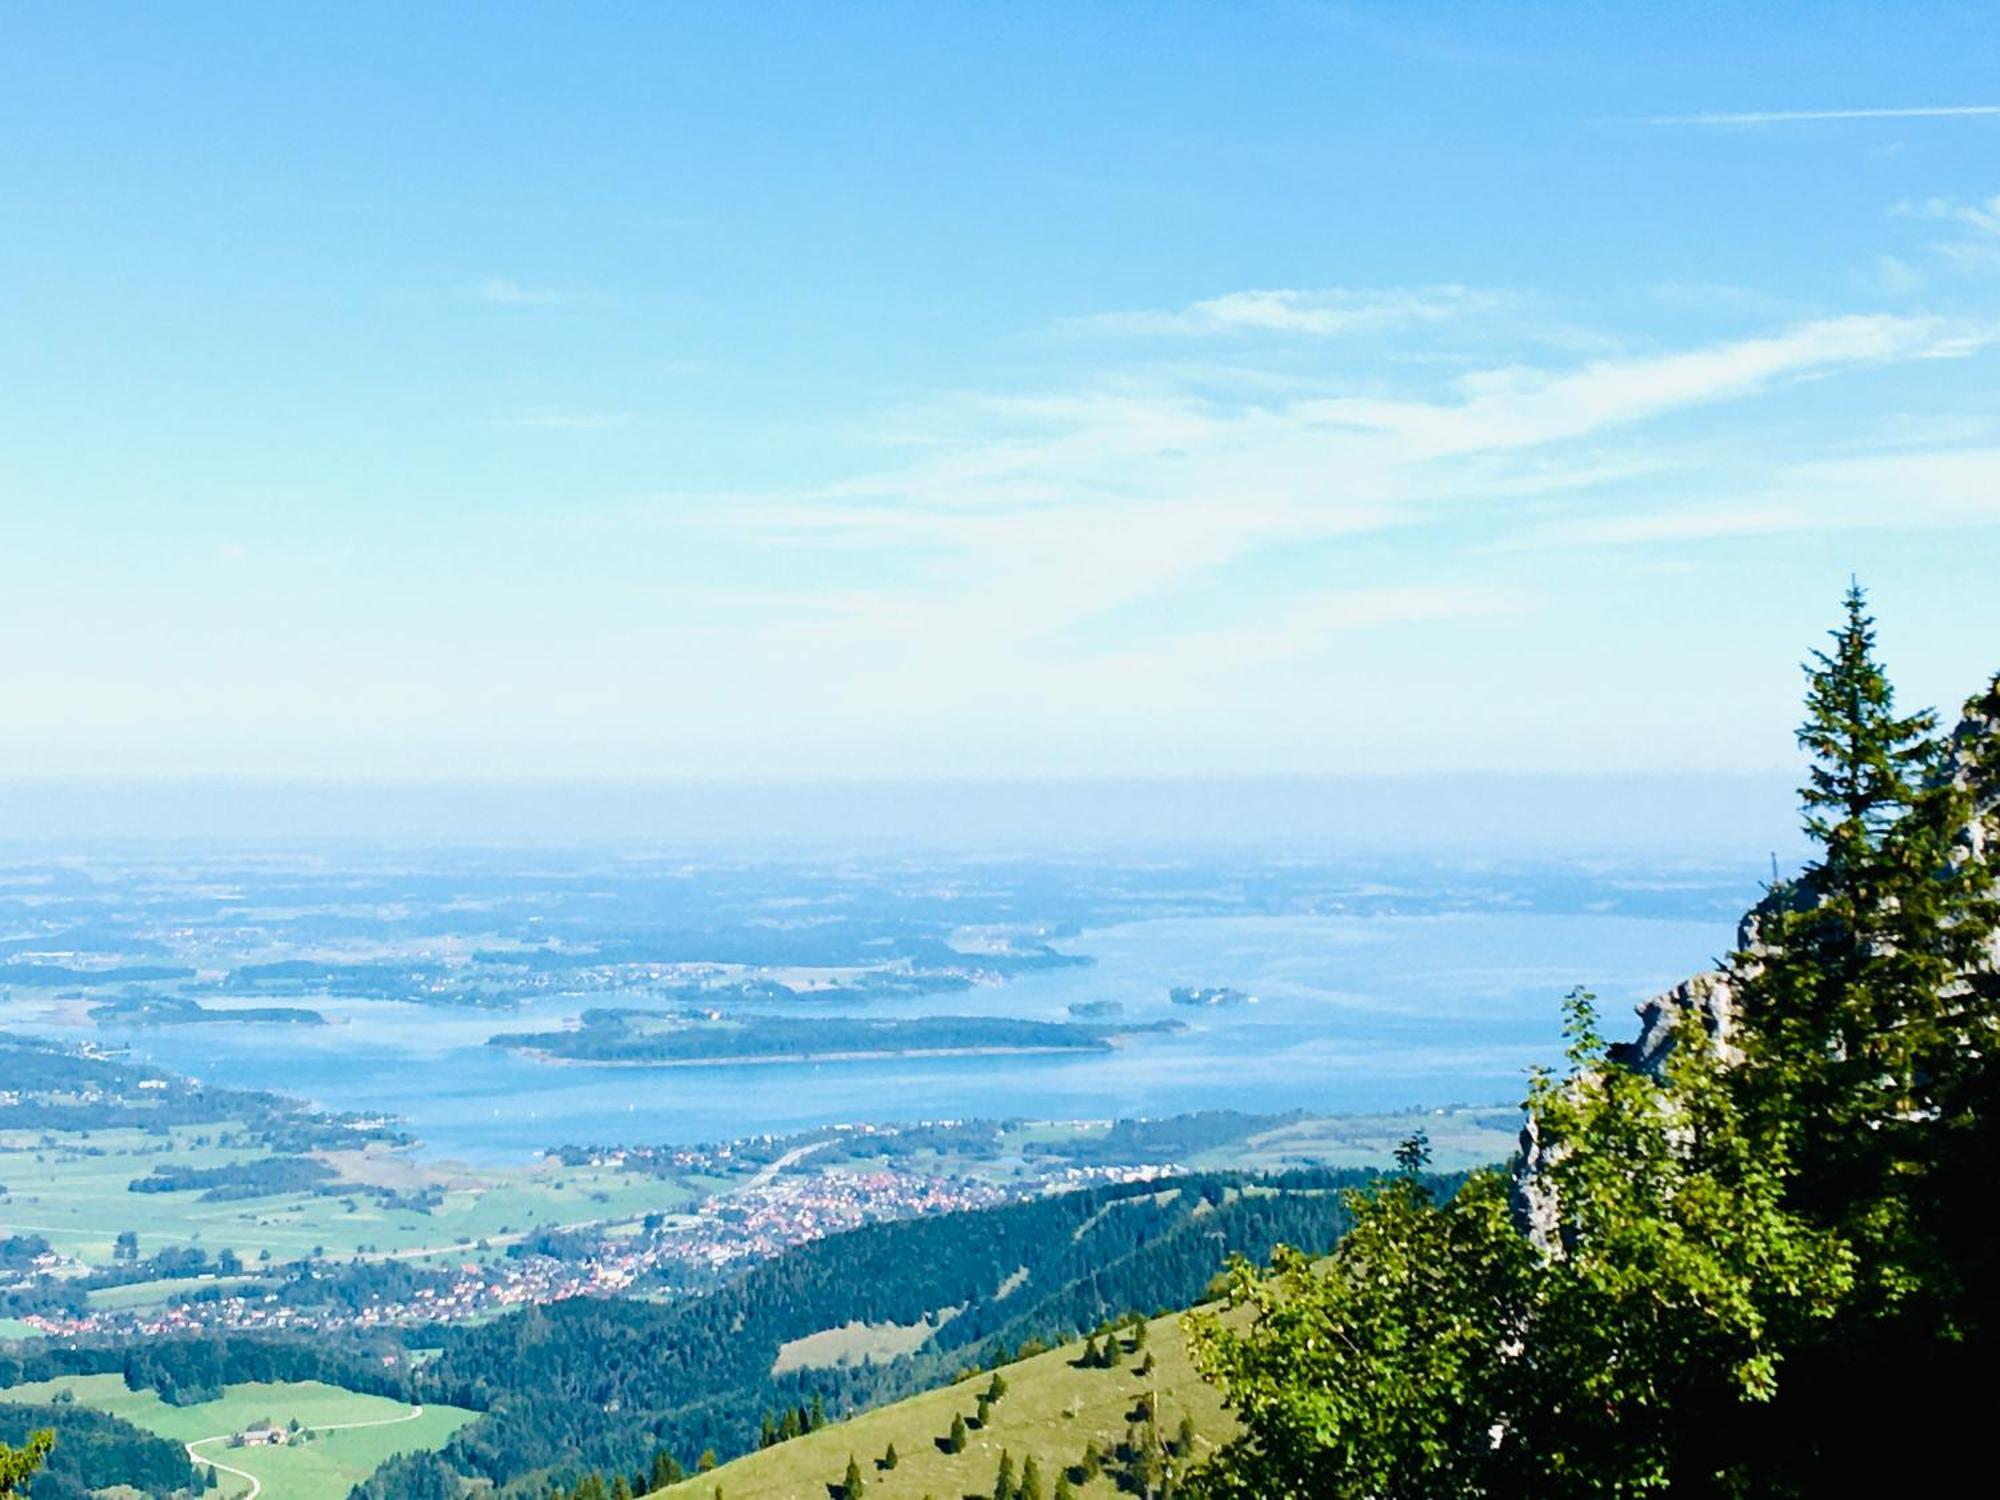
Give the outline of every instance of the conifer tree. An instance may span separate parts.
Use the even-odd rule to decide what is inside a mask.
[[[1875,629],[1859,587],[1850,587],[1832,644],[1807,662],[1806,717],[1797,736],[1811,763],[1801,802],[1818,853],[1796,884],[1776,887],[1757,917],[1754,946],[1733,960],[1745,1010],[1747,1063],[1743,1076],[1760,1128],[1798,1164],[1792,1197],[1801,1210],[1853,1241],[1864,1269],[1863,1299],[1881,1308],[1903,1300],[1909,1279],[1925,1275],[1924,1193],[1934,1147],[1952,1136],[1935,1128],[1969,1056],[1964,973],[1977,966],[1995,923],[1991,866],[1956,847],[1972,813],[1970,793],[1948,779],[1932,713],[1898,714],[1891,685],[1875,657]]]
[[[1044,1490],[1038,1464],[1034,1455],[1030,1454],[1025,1459],[1021,1468],[1016,1500],[1047,1500]]]
[[[998,1466],[992,1500],[1017,1500],[1013,1461],[1009,1451],[1003,1450]]]
[[[955,1454],[964,1452],[968,1440],[967,1427],[962,1415],[954,1413],[947,1441],[950,1452]]]
[[[614,1479],[610,1489],[610,1500],[633,1500],[633,1491],[629,1481],[624,1474],[620,1473]]]
[[[807,1432],[816,1432],[826,1425],[827,1417],[821,1395],[817,1392],[813,1395],[807,1428]]]
[[[668,1449],[661,1448],[654,1454],[649,1477],[649,1489],[655,1491],[664,1489],[681,1480],[684,1476],[681,1467]]]
[[[881,1466],[886,1471],[893,1471],[898,1467],[899,1459],[895,1445],[892,1441],[887,1447],[884,1453]]]
[[[1802,1329],[1764,1446],[1822,1487],[1850,1482],[1857,1428],[1942,1424],[1983,1359],[1979,1341],[2000,1336],[2000,1285],[1977,1268],[1991,1263],[1990,1240],[1968,1224],[1967,1205],[1987,1202],[2000,1155],[2000,1088],[1993,1061],[2000,1034],[2000,978],[1994,974],[1997,863],[1991,836],[1974,829],[1983,757],[1994,755],[1997,694],[1967,705],[1969,719],[1986,726],[1966,748],[1972,764],[1955,768],[1930,714],[1898,715],[1859,590],[1849,590],[1846,623],[1808,665],[1807,718],[1798,735],[1812,766],[1802,797],[1818,855],[1795,885],[1777,887],[1757,915],[1752,947],[1734,959],[1746,1030],[1743,1082],[1765,1136],[1797,1162],[1791,1196],[1802,1212],[1852,1245],[1861,1277],[1843,1319]]]
[[[854,1456],[850,1454],[842,1484],[843,1500],[862,1500],[865,1489],[863,1477],[859,1466]]]
[[[1052,1500],[1076,1500],[1074,1488],[1066,1470],[1058,1474],[1053,1493]]]

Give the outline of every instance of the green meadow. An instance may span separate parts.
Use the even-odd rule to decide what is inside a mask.
[[[119,1374],[70,1377],[8,1388],[0,1396],[15,1401],[45,1401],[66,1389],[77,1403],[106,1411],[171,1440],[194,1444],[197,1457],[258,1477],[271,1500],[343,1500],[349,1490],[389,1456],[437,1448],[477,1413],[441,1405],[415,1409],[399,1402],[315,1382],[238,1384],[229,1386],[218,1400],[185,1406],[168,1406],[152,1390],[130,1391]],[[286,1429],[295,1420],[307,1431],[297,1446],[229,1447],[228,1436],[260,1423]],[[249,1482],[224,1471],[219,1495],[231,1497],[247,1494]]]

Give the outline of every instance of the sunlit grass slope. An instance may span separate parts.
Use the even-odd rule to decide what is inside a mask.
[[[973,1426],[979,1398],[992,1377],[984,1373],[738,1459],[668,1491],[680,1500],[710,1500],[718,1486],[727,1500],[827,1500],[841,1483],[851,1454],[864,1474],[866,1500],[949,1500],[992,1494],[1002,1452],[1011,1453],[1016,1476],[1030,1453],[1038,1462],[1045,1497],[1053,1495],[1058,1473],[1080,1460],[1089,1442],[1109,1451],[1124,1441],[1141,1398],[1153,1394],[1159,1432],[1172,1438],[1185,1416],[1193,1419],[1198,1454],[1227,1438],[1233,1426],[1214,1390],[1199,1378],[1189,1361],[1178,1315],[1151,1320],[1144,1347],[1155,1359],[1150,1374],[1139,1373],[1145,1352],[1134,1351],[1128,1329],[1116,1369],[1081,1368],[1082,1342],[1002,1367],[1006,1390],[984,1426]],[[1118,1492],[1109,1473],[1075,1486],[1078,1497],[1106,1500]],[[955,1414],[967,1422],[966,1448],[957,1454],[944,1450]],[[892,1443],[900,1460],[892,1470],[880,1465]]]

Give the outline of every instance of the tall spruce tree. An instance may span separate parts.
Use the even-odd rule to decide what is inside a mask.
[[[1864,1295],[1885,1306],[1903,1298],[1930,1258],[1917,1208],[1940,1109],[1964,1051],[1962,976],[1991,929],[1990,870],[1955,856],[1954,846],[1970,814],[1969,796],[1946,776],[1933,713],[1898,714],[1890,681],[1875,657],[1875,629],[1859,587],[1849,587],[1843,624],[1807,664],[1806,718],[1796,738],[1811,760],[1802,798],[1805,827],[1818,852],[1796,884],[1775,889],[1756,920],[1755,944],[1734,961],[1743,1000],[1747,1062],[1743,1082],[1760,1126],[1796,1165],[1791,1199],[1802,1211],[1848,1237],[1863,1259]]]
[[[1763,1130],[1795,1163],[1791,1201],[1850,1243],[1860,1273],[1858,1291],[1837,1321],[1804,1329],[1770,1422],[1749,1441],[1758,1454],[1782,1454],[1782,1479],[1809,1491],[1856,1481],[1875,1452],[1858,1433],[1950,1421],[1990,1366],[2000,1285],[1981,1218],[2000,1159],[2000,1087],[1993,1064],[2000,1031],[2000,984],[1993,972],[1993,935],[2000,924],[1993,840],[1974,829],[2000,714],[2000,693],[1967,705],[1969,718],[1983,725],[1957,764],[1929,714],[1898,716],[1859,592],[1849,591],[1847,624],[1809,665],[1808,716],[1798,738],[1813,760],[1803,799],[1818,855],[1795,886],[1777,889],[1757,918],[1754,945],[1735,963],[1744,1003],[1746,1065],[1740,1079]]]

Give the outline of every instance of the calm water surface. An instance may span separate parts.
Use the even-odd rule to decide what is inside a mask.
[[[574,998],[521,1012],[464,1013],[389,1002],[306,1000],[340,1023],[323,1028],[213,1026],[105,1031],[151,1061],[223,1085],[275,1089],[335,1109],[399,1114],[434,1152],[464,1159],[506,1160],[561,1143],[694,1142],[843,1121],[987,1116],[1098,1117],[1165,1114],[1197,1109],[1356,1111],[1518,1099],[1529,1067],[1560,1060],[1559,999],[1577,983],[1598,991],[1612,1035],[1623,1032],[1628,1007],[1710,962],[1732,935],[1718,923],[1576,915],[1425,917],[1211,917],[1147,920],[1088,932],[1063,947],[1096,957],[1094,967],[1040,973],[1004,986],[875,1006],[869,1014],[979,1013],[1062,1019],[1073,1002],[1118,1000],[1128,1020],[1184,1019],[1181,1035],[1139,1037],[1109,1055],[993,1057],[649,1069],[551,1065],[482,1044],[494,1032],[543,1028],[576,1011]],[[1174,985],[1231,986],[1259,997],[1254,1006],[1208,1010],[1171,1006],[1165,992]]]

